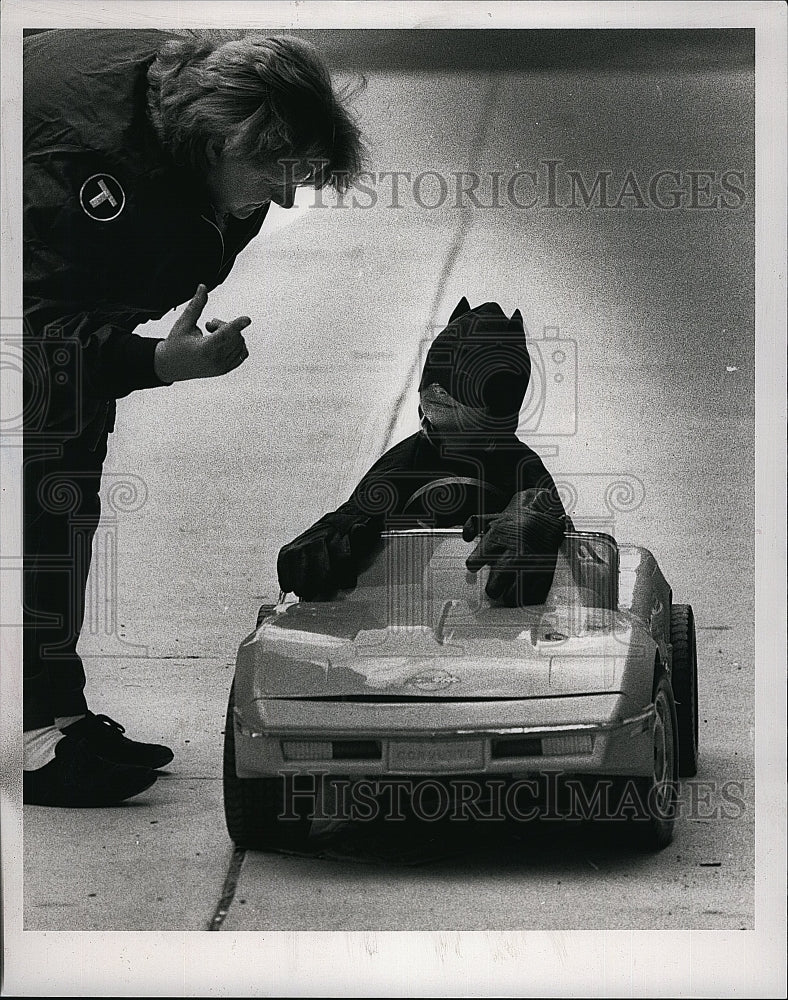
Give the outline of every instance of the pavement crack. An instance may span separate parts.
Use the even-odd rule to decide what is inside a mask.
[[[233,852],[223,886],[221,895],[215,911],[207,929],[211,931],[219,931],[221,928],[233,902],[241,869],[246,852],[244,848],[235,848]]]
[[[196,660],[200,659],[213,660],[219,659],[219,657],[209,655],[197,654],[165,654],[156,658],[166,660]]]
[[[449,280],[467,240],[473,219],[473,210],[460,205],[460,221],[444,259],[440,275],[438,279],[429,313],[433,326],[439,321],[439,311]],[[499,87],[497,78],[493,75],[487,78],[482,110],[475,135],[470,140],[469,170],[477,174],[482,149],[487,139],[489,126]],[[395,442],[396,429],[409,389],[417,380],[424,359],[417,343],[415,354],[406,372],[397,397],[393,404],[386,429],[381,454],[385,453]]]

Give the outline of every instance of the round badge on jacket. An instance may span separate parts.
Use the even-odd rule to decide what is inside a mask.
[[[97,173],[89,177],[82,185],[79,195],[81,207],[88,216],[96,221],[107,222],[116,219],[121,213],[125,205],[125,194],[122,187],[116,178],[107,173]]]

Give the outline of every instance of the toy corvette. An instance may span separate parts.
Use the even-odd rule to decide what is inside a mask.
[[[385,533],[370,564],[359,575],[357,586],[329,601],[305,602],[283,594],[279,604],[262,608],[256,629],[240,645],[227,716],[224,769],[225,810],[230,837],[240,846],[263,849],[296,844],[309,833],[310,816],[285,799],[294,781],[329,775],[374,786],[396,777],[444,779],[460,776],[511,781],[548,771],[577,776],[587,785],[604,781],[618,796],[615,807],[640,846],[657,850],[671,841],[675,819],[678,777],[696,774],[698,754],[697,671],[692,607],[672,603],[672,592],[650,551],[635,545],[618,545],[610,535],[586,532],[567,533],[559,555],[552,588],[543,606],[514,608],[493,606],[484,593],[486,573],[469,574],[464,562],[474,545],[464,542],[460,529],[419,528]]]

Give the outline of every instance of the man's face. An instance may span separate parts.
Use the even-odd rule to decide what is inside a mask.
[[[467,406],[457,401],[438,382],[433,382],[420,391],[420,403],[422,411],[429,422],[436,431],[445,434],[458,434],[493,430],[494,426],[486,409]]]
[[[255,211],[264,205],[274,202],[287,210],[292,207],[298,185],[306,182],[310,175],[309,165],[304,163],[294,163],[262,165],[240,157],[230,151],[223,150],[214,159],[209,168],[207,182],[213,205],[219,215],[231,215],[239,219],[249,218]]]

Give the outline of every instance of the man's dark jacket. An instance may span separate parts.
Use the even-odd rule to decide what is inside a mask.
[[[147,71],[168,34],[151,30],[54,30],[28,37],[24,44],[24,104],[23,108],[24,214],[25,414],[27,437],[61,440],[74,438],[90,449],[114,423],[114,400],[135,390],[161,385],[154,371],[155,338],[137,336],[133,329],[191,298],[200,282],[212,289],[226,278],[238,253],[261,228],[267,209],[262,208],[246,221],[232,220],[222,233],[216,222],[202,181],[175,163],[160,144],[147,115]]]

